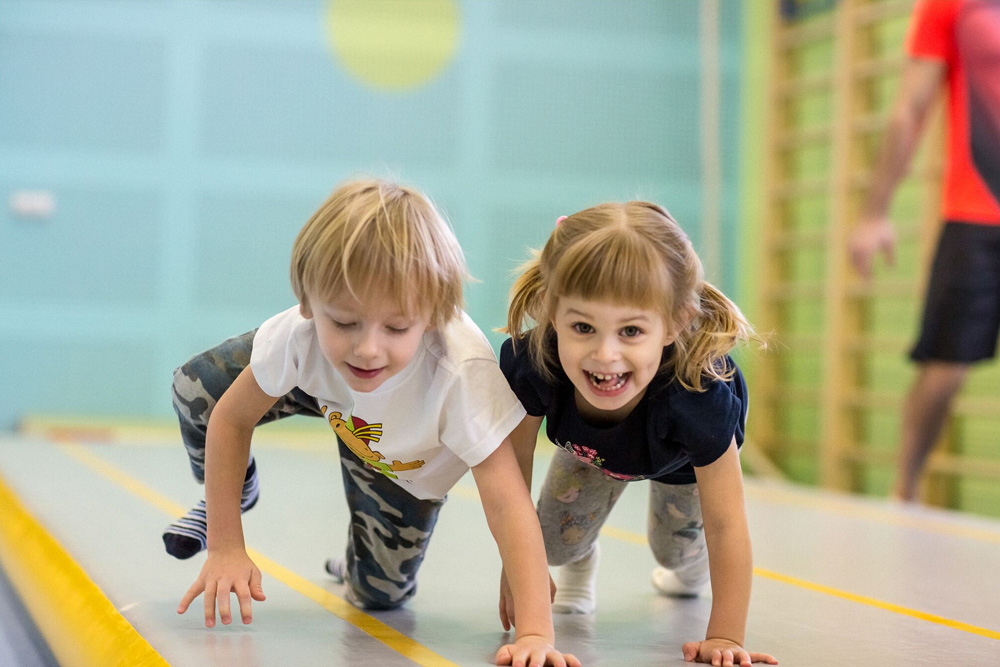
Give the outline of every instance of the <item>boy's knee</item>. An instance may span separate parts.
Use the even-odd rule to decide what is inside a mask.
[[[363,610],[380,611],[386,611],[398,608],[404,604],[416,594],[416,584],[412,583],[409,587],[400,588],[392,584],[380,586],[349,579],[347,588],[348,598],[353,605]]]

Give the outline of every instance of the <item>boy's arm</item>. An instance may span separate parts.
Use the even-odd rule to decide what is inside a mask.
[[[484,461],[472,469],[490,529],[497,543],[516,606],[518,622],[515,635],[515,644],[502,647],[497,655],[497,664],[512,664],[521,660],[528,664],[549,664],[559,667],[579,667],[579,661],[571,655],[564,656],[554,648],[554,632],[551,613],[547,564],[540,526],[514,449],[509,437]]]
[[[752,554],[743,491],[742,475],[735,438],[726,453],[709,465],[695,468],[709,557],[713,598],[712,609],[704,641],[686,643],[683,648],[685,660],[712,663],[714,653],[718,652],[723,662],[728,657],[734,664],[749,665],[751,661],[777,664],[776,660],[768,654],[746,652],[743,647],[752,580]]]
[[[888,215],[891,201],[897,186],[906,173],[911,158],[917,146],[929,112],[939,93],[946,70],[945,64],[938,60],[910,57],[904,69],[899,90],[891,112],[879,154],[871,173],[871,182],[860,212],[859,220],[850,240],[850,257],[855,268],[862,277],[870,278],[873,256],[878,251],[884,252],[891,264],[895,245],[895,237]]]
[[[198,578],[184,596],[177,611],[182,614],[199,594],[204,593],[205,625],[214,627],[216,602],[223,625],[231,622],[230,593],[237,593],[243,624],[252,622],[251,599],[264,600],[260,572],[246,553],[241,520],[240,501],[253,431],[260,418],[272,407],[276,400],[261,390],[248,365],[240,374],[219,400],[210,417],[207,431],[205,484],[208,539],[208,556]]]

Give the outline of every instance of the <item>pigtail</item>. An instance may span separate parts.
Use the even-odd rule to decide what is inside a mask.
[[[536,313],[543,284],[539,260],[537,255],[520,267],[521,272],[511,288],[510,297],[510,304],[508,309],[507,326],[499,331],[508,334],[516,340],[520,338],[522,333],[530,328],[530,320],[533,320]]]
[[[693,320],[675,342],[676,353],[674,370],[677,378],[686,389],[703,392],[702,379],[727,381],[736,370],[722,363],[723,357],[738,344],[757,338],[751,326],[736,305],[714,286],[703,281],[698,289],[699,307]]]

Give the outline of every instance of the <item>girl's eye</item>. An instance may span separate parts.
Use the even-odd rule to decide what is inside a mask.
[[[587,323],[581,322],[576,323],[571,326],[577,333],[586,334],[593,333],[594,331],[593,327]]]
[[[624,336],[629,338],[638,336],[643,332],[639,327],[632,325],[633,326],[628,326],[623,329],[622,333]]]

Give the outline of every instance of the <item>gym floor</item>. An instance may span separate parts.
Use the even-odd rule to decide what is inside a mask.
[[[451,492],[422,568],[418,595],[402,610],[367,614],[352,607],[321,568],[326,557],[342,552],[347,523],[335,446],[312,431],[282,431],[278,426],[261,429],[254,445],[261,476],[261,502],[243,518],[249,550],[264,574],[265,602],[254,604],[254,623],[204,628],[200,597],[185,616],[176,615],[177,601],[198,575],[204,556],[180,562],[165,554],[159,535],[168,522],[201,498],[202,489],[192,480],[180,440],[167,429],[42,429],[0,439],[0,545],[3,566],[62,664],[86,664],[82,645],[93,644],[102,664],[191,666],[406,665],[489,665],[498,646],[513,639],[503,633],[496,611],[500,562],[470,474]],[[992,663],[1000,651],[1000,584],[996,575],[1000,542],[1000,521],[824,492],[748,477],[747,500],[755,557],[755,574],[746,647],[774,654],[783,665],[933,665]],[[558,645],[590,665],[682,664],[681,644],[704,636],[711,599],[677,600],[657,596],[649,581],[655,563],[645,543],[646,487],[638,482],[625,493],[603,530],[597,613],[591,616],[555,616]],[[42,559],[34,552],[34,531],[54,539],[51,551],[64,551],[68,559]],[[544,470],[552,445],[540,445],[536,470]],[[83,574],[66,578],[60,570],[76,564]]]

